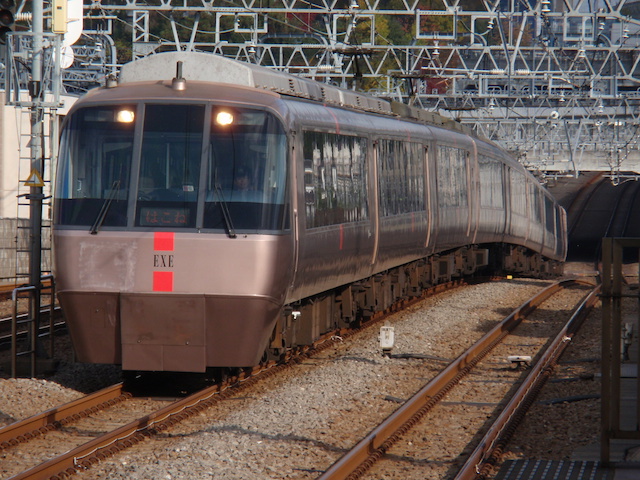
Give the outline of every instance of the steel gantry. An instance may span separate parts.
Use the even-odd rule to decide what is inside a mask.
[[[618,177],[626,172],[640,172],[638,145],[640,82],[637,50],[640,43],[639,9],[629,1],[589,0],[315,0],[96,0],[84,5],[86,35],[75,49],[75,63],[65,72],[67,87],[81,90],[83,77],[88,85],[104,81],[104,77],[118,68],[112,33],[123,27],[131,32],[130,57],[134,59],[165,50],[207,51],[335,84],[393,98],[450,116],[473,127],[517,154],[522,161],[534,169],[575,174],[583,170],[605,170]]]

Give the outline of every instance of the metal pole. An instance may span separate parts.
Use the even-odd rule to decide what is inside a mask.
[[[32,20],[32,28],[33,38],[32,49],[31,80],[29,84],[29,92],[32,100],[31,111],[31,171],[38,173],[40,179],[43,175],[43,150],[42,139],[44,120],[42,74],[43,52],[43,0],[34,0],[32,4],[33,13]],[[35,328],[35,335],[38,336],[40,320],[41,266],[41,248],[42,240],[41,236],[43,191],[43,186],[30,186],[29,200],[30,198],[30,285],[35,288],[30,309]],[[39,344],[38,339],[34,338],[31,343],[35,346]],[[32,365],[32,374],[35,374],[35,366]]]

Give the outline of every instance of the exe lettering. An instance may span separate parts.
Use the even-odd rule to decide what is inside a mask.
[[[154,254],[154,268],[174,268],[174,255],[166,254]]]

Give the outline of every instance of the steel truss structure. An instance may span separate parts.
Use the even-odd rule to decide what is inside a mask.
[[[83,77],[89,84],[101,81],[117,68],[115,48],[111,36],[115,22],[131,29],[131,55],[134,59],[165,50],[207,51],[335,84],[393,98],[450,116],[473,127],[517,154],[524,163],[539,171],[577,174],[582,170],[604,170],[621,179],[626,172],[640,172],[639,134],[640,76],[639,71],[640,21],[634,17],[634,5],[625,0],[481,0],[463,2],[457,0],[96,0],[84,6],[86,35],[82,46],[74,46],[76,61],[66,72],[65,85],[81,88]],[[159,22],[167,26],[160,35]]]

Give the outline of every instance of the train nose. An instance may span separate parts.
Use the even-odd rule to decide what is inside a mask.
[[[122,369],[127,370],[154,370],[204,372],[206,368],[206,342],[205,301],[203,296],[193,295],[166,296],[135,294],[122,294],[120,309],[122,352]]]
[[[68,322],[78,361],[82,362],[122,364],[123,370],[150,371],[204,372],[207,367],[246,367],[258,364],[267,345],[283,304],[272,297],[264,295],[159,294],[155,293],[94,293],[65,291],[59,297],[64,310],[70,318],[82,318],[83,322]]]
[[[204,372],[207,366],[245,367],[255,365],[259,362],[271,334],[275,321],[282,306],[272,298],[265,296],[240,296],[169,294],[165,295],[151,294],[121,294],[120,305],[120,320],[123,370]]]

